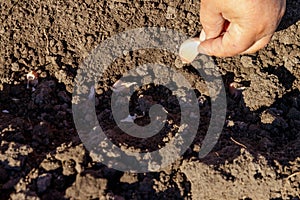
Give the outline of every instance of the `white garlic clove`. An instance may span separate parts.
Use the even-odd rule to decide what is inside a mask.
[[[9,111],[7,110],[2,110],[2,113],[9,114]]]
[[[37,79],[38,76],[36,72],[34,71],[30,71],[26,76],[28,81],[29,81]]]
[[[132,83],[126,82],[124,82],[120,80],[116,81],[118,82],[115,82],[111,88],[113,91],[114,92],[121,92],[129,88],[133,85],[138,84],[135,82],[130,82]]]
[[[190,63],[196,58],[199,53],[198,51],[198,47],[200,44],[200,42],[198,38],[192,38],[183,42],[180,47],[179,51],[179,55],[183,63]]]
[[[129,115],[128,116],[120,121],[121,122],[125,123],[124,122],[134,123],[135,118],[136,120],[136,115],[133,116]]]
[[[240,84],[236,82],[233,82],[229,84],[229,92],[233,98],[233,99],[237,99],[241,97],[242,95],[242,91],[246,89],[246,87],[244,87]]]
[[[27,89],[31,88],[30,87],[30,85],[32,86],[36,86],[38,83],[38,75],[35,71],[31,71],[26,75],[27,81]]]

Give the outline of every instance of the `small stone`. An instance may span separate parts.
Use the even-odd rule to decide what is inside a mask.
[[[17,63],[12,63],[11,68],[12,71],[19,71],[19,64]]]
[[[8,143],[4,141],[2,141],[0,147],[7,146],[6,150],[2,153],[0,155],[0,163],[2,163],[4,164],[4,168],[10,170],[15,170],[20,171],[24,165],[26,158],[33,150],[31,147],[13,142]],[[0,148],[0,149],[1,151],[2,149]]]
[[[169,6],[167,9],[166,15],[166,19],[174,19],[176,16],[176,8]]]
[[[81,173],[83,170],[83,166],[85,162],[86,156],[85,150],[83,146],[84,145],[77,145],[79,146],[72,147],[68,149],[64,149],[63,145],[62,147],[57,147],[57,154],[53,157],[56,157],[54,158],[61,161],[63,169],[63,174],[67,176],[77,173]]]
[[[235,125],[233,120],[228,120],[227,123],[227,127],[233,127]]]
[[[132,184],[138,182],[138,179],[137,174],[129,173],[130,172],[125,172],[121,178],[120,177],[120,182]]]
[[[61,165],[60,166],[59,162],[54,160],[54,161],[46,159],[41,163],[41,167],[45,169],[46,171],[50,171],[58,169]]]
[[[266,111],[264,111],[261,115],[261,122],[265,124],[272,124],[276,118],[276,116],[275,116],[270,113]]]
[[[72,199],[95,199],[101,197],[99,196],[103,196],[104,192],[107,188],[107,179],[102,178],[97,176],[98,175],[91,171],[83,173],[77,175],[75,183],[70,187],[66,190],[66,197]]]
[[[38,192],[41,193],[45,192],[50,185],[51,183],[52,175],[49,173],[44,174],[40,175],[37,179],[37,184]]]
[[[176,57],[175,62],[175,67],[179,69],[182,68],[183,68],[184,64],[179,57]]]
[[[244,67],[247,68],[251,68],[252,67],[253,69],[254,65],[251,57],[247,56],[242,56],[241,58],[241,62]]]

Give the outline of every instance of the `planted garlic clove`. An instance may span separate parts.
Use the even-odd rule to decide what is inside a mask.
[[[38,75],[35,71],[31,71],[26,75],[27,81],[27,89],[31,88],[30,87],[30,83],[32,86],[36,86],[38,82]]]
[[[179,55],[183,63],[190,63],[196,58],[199,53],[198,51],[198,47],[200,44],[200,42],[198,38],[192,38],[183,42],[180,47],[179,51]]]
[[[121,120],[121,122],[125,123],[124,122],[134,123],[135,118],[136,120],[136,115],[133,116],[129,115],[127,117]]]
[[[34,71],[30,71],[26,76],[27,80],[32,81],[30,80],[34,80],[38,78],[38,74]]]
[[[236,100],[240,98],[242,95],[242,91],[246,89],[246,87],[244,87],[240,84],[236,82],[233,82],[229,84],[229,92],[233,98],[233,99],[237,99]]]
[[[110,88],[115,92],[119,92],[126,91],[126,89],[128,89],[133,85],[138,84],[135,82],[130,82],[132,83],[126,82],[124,82],[120,80],[118,80],[118,81],[114,83],[114,85]]]

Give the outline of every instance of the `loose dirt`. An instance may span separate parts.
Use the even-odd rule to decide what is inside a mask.
[[[139,106],[138,95],[143,95],[149,104],[158,103],[165,106],[170,115],[167,121],[171,131],[149,138],[144,141],[133,139],[114,127],[109,109],[110,103],[111,87],[127,70],[144,63],[161,63],[169,66],[181,73],[192,83],[200,102],[201,125],[196,137],[190,147],[180,159],[168,167],[158,172],[140,173],[121,172],[108,167],[93,159],[82,143],[77,133],[73,119],[72,106],[72,93],[79,66],[92,50],[105,40],[121,32],[142,27],[163,27],[177,31],[191,37],[199,33],[201,26],[199,19],[199,1],[190,0],[186,1],[153,0],[141,1],[113,0],[114,1],[80,0],[72,0],[22,1],[13,0],[0,2],[0,159],[0,199],[193,199],[300,199],[300,30],[300,0],[287,0],[287,11],[271,42],[263,49],[254,54],[224,58],[213,58],[223,78],[227,94],[227,114],[224,127],[220,138],[213,150],[205,157],[199,160],[198,155],[210,118],[210,99],[203,90],[203,83],[189,64],[179,69],[175,56],[167,52],[155,50],[149,50],[125,53],[124,57],[117,59],[105,74],[96,91],[96,110],[98,119],[107,132],[108,137],[121,147],[126,148],[133,145],[135,149],[143,151],[158,149],[176,133],[176,128],[180,120],[180,109],[176,100],[166,88],[153,85],[143,87],[132,100],[130,112],[141,114],[143,110]],[[39,81],[34,90],[26,88],[26,74],[31,71],[37,72]],[[234,81],[245,88],[238,98],[233,98],[228,91],[228,85]],[[150,119],[146,116],[134,122],[138,124],[148,124]]]

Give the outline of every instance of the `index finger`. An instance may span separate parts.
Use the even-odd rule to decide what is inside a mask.
[[[228,28],[226,32],[218,37],[209,39],[204,41],[199,45],[198,50],[201,54],[202,53],[209,55],[221,57],[227,57],[236,55],[243,52],[250,47],[255,43],[255,34],[254,32],[250,30],[246,30],[242,27],[241,27],[237,24],[233,24],[231,23]]]

